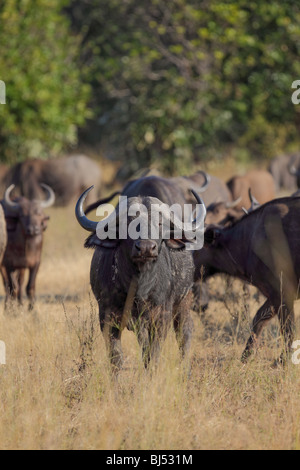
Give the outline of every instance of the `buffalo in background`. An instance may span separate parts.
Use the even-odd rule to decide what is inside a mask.
[[[232,199],[232,202],[220,201],[214,202],[207,207],[207,211],[206,224],[218,224],[223,226],[231,224],[240,219],[246,212],[251,212],[261,205],[275,198],[275,183],[273,177],[269,172],[262,170],[252,170],[243,175],[235,175],[227,182],[227,186],[230,191]]]
[[[67,157],[47,160],[35,159],[30,159],[16,165],[11,168],[6,175],[5,180],[5,186],[15,185],[14,196],[23,196],[30,200],[42,200],[44,196],[41,184],[45,184],[53,189],[56,195],[55,206],[65,206],[76,201],[85,188],[94,185],[95,189],[95,198],[99,197],[101,181],[101,173],[99,165],[95,161],[84,155],[75,155]]]
[[[254,345],[265,324],[274,317],[278,315],[282,335],[284,339],[284,349],[279,361],[283,363],[290,353],[293,341],[295,324],[294,313],[294,302],[299,297],[300,263],[300,248],[299,244],[300,236],[300,222],[299,218],[300,204],[300,199],[288,197],[274,200],[263,205],[241,219],[232,226],[223,228],[219,226],[208,226],[205,232],[205,245],[203,249],[195,252],[194,256],[196,269],[195,274],[196,278],[206,278],[217,273],[225,273],[249,283],[257,287],[267,299],[263,305],[258,311],[253,321],[252,333],[248,341],[243,354],[243,360],[246,360],[251,353]]]
[[[276,187],[276,191],[285,190],[296,191],[297,187],[297,172],[300,168],[300,154],[295,153],[290,155],[281,155],[274,158],[270,163],[268,169],[274,179]]]
[[[49,217],[45,215],[44,210],[54,204],[55,200],[55,196],[53,191],[50,187],[43,185],[43,189],[48,195],[47,200],[29,200],[23,196],[12,200],[10,195],[15,186],[12,185],[6,190],[4,199],[1,203],[3,208],[6,222],[7,232],[7,244],[2,263],[1,272],[4,284],[6,294],[5,307],[7,307],[9,301],[17,299],[22,306],[23,298],[23,287],[25,272],[27,268],[29,271],[29,279],[26,290],[29,301],[29,309],[33,308],[35,300],[35,286],[37,274],[40,266],[43,241],[43,232],[46,230]],[[0,228],[2,231],[2,225],[0,222]]]
[[[226,183],[231,193],[233,201],[241,198],[235,208],[242,209],[243,207],[247,210],[251,205],[251,201],[249,195],[249,190],[251,190],[251,194],[255,197],[259,204],[263,204],[274,199],[276,195],[276,189],[274,180],[272,176],[268,171],[262,170],[252,170],[243,175],[235,175]]]

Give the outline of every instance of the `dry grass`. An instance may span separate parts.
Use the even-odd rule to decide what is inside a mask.
[[[28,313],[25,309],[0,315],[0,339],[5,341],[7,349],[7,366],[0,366],[0,449],[106,449],[111,450],[158,449],[300,449],[299,366],[290,365],[284,370],[271,368],[271,361],[277,356],[280,347],[276,322],[272,324],[264,336],[261,348],[248,365],[242,365],[239,360],[249,329],[249,323],[262,298],[257,303],[255,290],[251,289],[249,298],[240,283],[236,281],[230,286],[222,279],[215,280],[212,287],[214,298],[204,319],[194,315],[195,333],[192,346],[191,375],[186,374],[184,365],[180,361],[174,334],[169,334],[156,369],[147,373],[143,369],[134,333],[124,332],[123,341],[126,358],[126,366],[117,380],[110,377],[103,339],[99,331],[95,302],[89,292],[89,266],[92,253],[84,251],[82,246],[85,235],[73,219],[73,209],[57,210],[51,210],[51,219],[46,237],[43,263],[38,280],[38,301],[35,313]]]

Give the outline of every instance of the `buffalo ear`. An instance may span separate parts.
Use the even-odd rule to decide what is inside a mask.
[[[174,249],[181,249],[185,248],[185,242],[179,239],[168,239],[167,241],[166,239],[166,244],[169,248]]]
[[[105,239],[107,240],[102,240],[98,238],[97,234],[94,233],[87,238],[84,245],[85,248],[94,248],[99,247],[108,248],[112,249],[117,247],[119,243],[119,240],[113,240]]]
[[[222,233],[220,229],[216,227],[210,227],[206,229],[204,233],[204,246],[217,246],[217,245]]]

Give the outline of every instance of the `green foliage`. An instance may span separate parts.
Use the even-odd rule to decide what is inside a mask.
[[[78,62],[78,53],[80,37],[76,38],[70,34],[69,20],[60,12],[67,2],[60,0],[2,0],[0,7],[0,79],[6,83],[6,105],[0,105],[0,159],[12,162],[32,156],[46,157],[49,153],[56,154],[65,146],[77,143],[77,126],[83,125],[87,116],[86,105],[89,94],[89,86],[82,84]]]
[[[101,139],[133,168],[160,160],[164,169],[172,172],[182,165],[186,166],[198,159],[202,160],[214,152],[222,152],[231,147],[246,149],[257,156],[272,155],[291,142],[298,142],[298,109],[291,102],[291,83],[300,76],[299,50],[300,46],[300,6],[294,1],[257,2],[246,0],[173,0],[169,2],[158,0],[90,0],[72,3],[71,10],[74,27],[85,35],[85,48],[83,56],[89,67],[88,79],[94,90],[93,106],[99,116]]]

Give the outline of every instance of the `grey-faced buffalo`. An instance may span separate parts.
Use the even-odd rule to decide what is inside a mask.
[[[150,358],[157,355],[160,343],[173,323],[181,351],[184,355],[189,349],[192,330],[192,320],[190,315],[191,289],[194,276],[194,266],[192,252],[186,249],[187,240],[183,232],[181,239],[175,238],[174,232],[177,228],[175,218],[162,211],[161,225],[166,219],[170,224],[170,232],[168,238],[162,237],[161,231],[153,240],[148,236],[132,237],[129,232],[127,238],[120,239],[120,221],[124,215],[124,207],[117,206],[115,217],[116,223],[116,239],[103,240],[96,235],[97,223],[87,219],[83,209],[83,204],[89,190],[87,190],[78,201],[76,208],[76,215],[81,227],[93,233],[87,240],[85,246],[95,248],[90,275],[92,289],[99,306],[100,325],[104,335],[112,364],[119,370],[122,364],[121,334],[124,326],[135,330],[142,349],[145,366],[149,363]],[[136,216],[129,213],[137,203],[147,208],[145,223],[148,228],[154,223],[152,208],[156,206],[162,208],[162,201],[152,195],[127,198],[125,214],[126,230],[131,223],[137,223]],[[191,222],[196,232],[203,222],[203,214]],[[198,195],[194,193],[198,204],[202,203]]]
[[[99,166],[95,161],[84,155],[72,155],[67,157],[47,160],[35,159],[30,159],[20,163],[11,168],[7,174],[5,179],[6,187],[15,184],[14,196],[23,196],[31,200],[35,199],[40,201],[44,196],[41,184],[45,184],[52,188],[56,195],[55,206],[66,206],[77,199],[86,187],[93,185],[95,186],[95,196],[94,200],[99,196],[100,192],[101,174]],[[94,202],[91,197],[90,202]]]
[[[35,200],[30,201],[26,198],[22,197],[12,200],[10,196],[13,186],[11,186],[6,190],[4,199],[2,202],[6,221],[7,231],[7,246],[5,251],[1,268],[1,272],[6,293],[6,307],[10,300],[18,299],[21,305],[23,301],[23,287],[25,271],[29,269],[29,280],[26,290],[29,301],[29,309],[33,308],[35,300],[35,287],[36,279],[40,264],[43,241],[43,233],[46,229],[49,218],[44,214],[44,209],[54,205],[55,197],[53,190],[49,187],[43,184],[43,189],[48,193],[48,199],[43,201]]]
[[[191,195],[190,189],[201,195],[203,202],[208,206],[216,201],[224,201],[229,204],[232,199],[231,194],[225,183],[218,178],[210,175],[203,171],[199,171],[191,176],[166,178],[159,176],[144,176],[128,182],[121,192],[121,195],[129,197],[148,196],[157,198],[166,204],[171,205],[175,203],[179,204],[183,207],[186,204],[195,204],[195,200]],[[207,286],[202,282],[198,282],[193,287],[194,300],[193,307],[194,310],[204,310],[208,307],[209,297]],[[85,213],[87,214],[96,208],[103,201],[100,201],[88,206]],[[115,196],[114,193],[111,197]]]
[[[245,210],[250,207],[251,203],[249,196],[249,189],[251,189],[252,194],[257,200],[259,204],[263,204],[275,198],[275,183],[273,177],[269,172],[262,170],[252,170],[243,175],[238,175],[231,178],[226,184],[231,192],[233,200],[240,200],[236,207],[241,210],[244,206]]]
[[[278,316],[285,346],[280,360],[283,361],[291,349],[294,331],[294,302],[299,296],[300,262],[300,222],[299,218],[300,204],[300,199],[296,197],[277,199],[269,202],[241,219],[231,226],[226,228],[215,226],[207,226],[205,233],[205,247],[201,250],[194,252],[194,256],[196,268],[195,275],[196,280],[202,276],[206,278],[217,273],[224,273],[236,277],[257,287],[267,299],[264,304],[258,311],[253,321],[252,333],[248,341],[242,357],[244,361],[251,354],[255,342],[265,324],[276,315]]]

